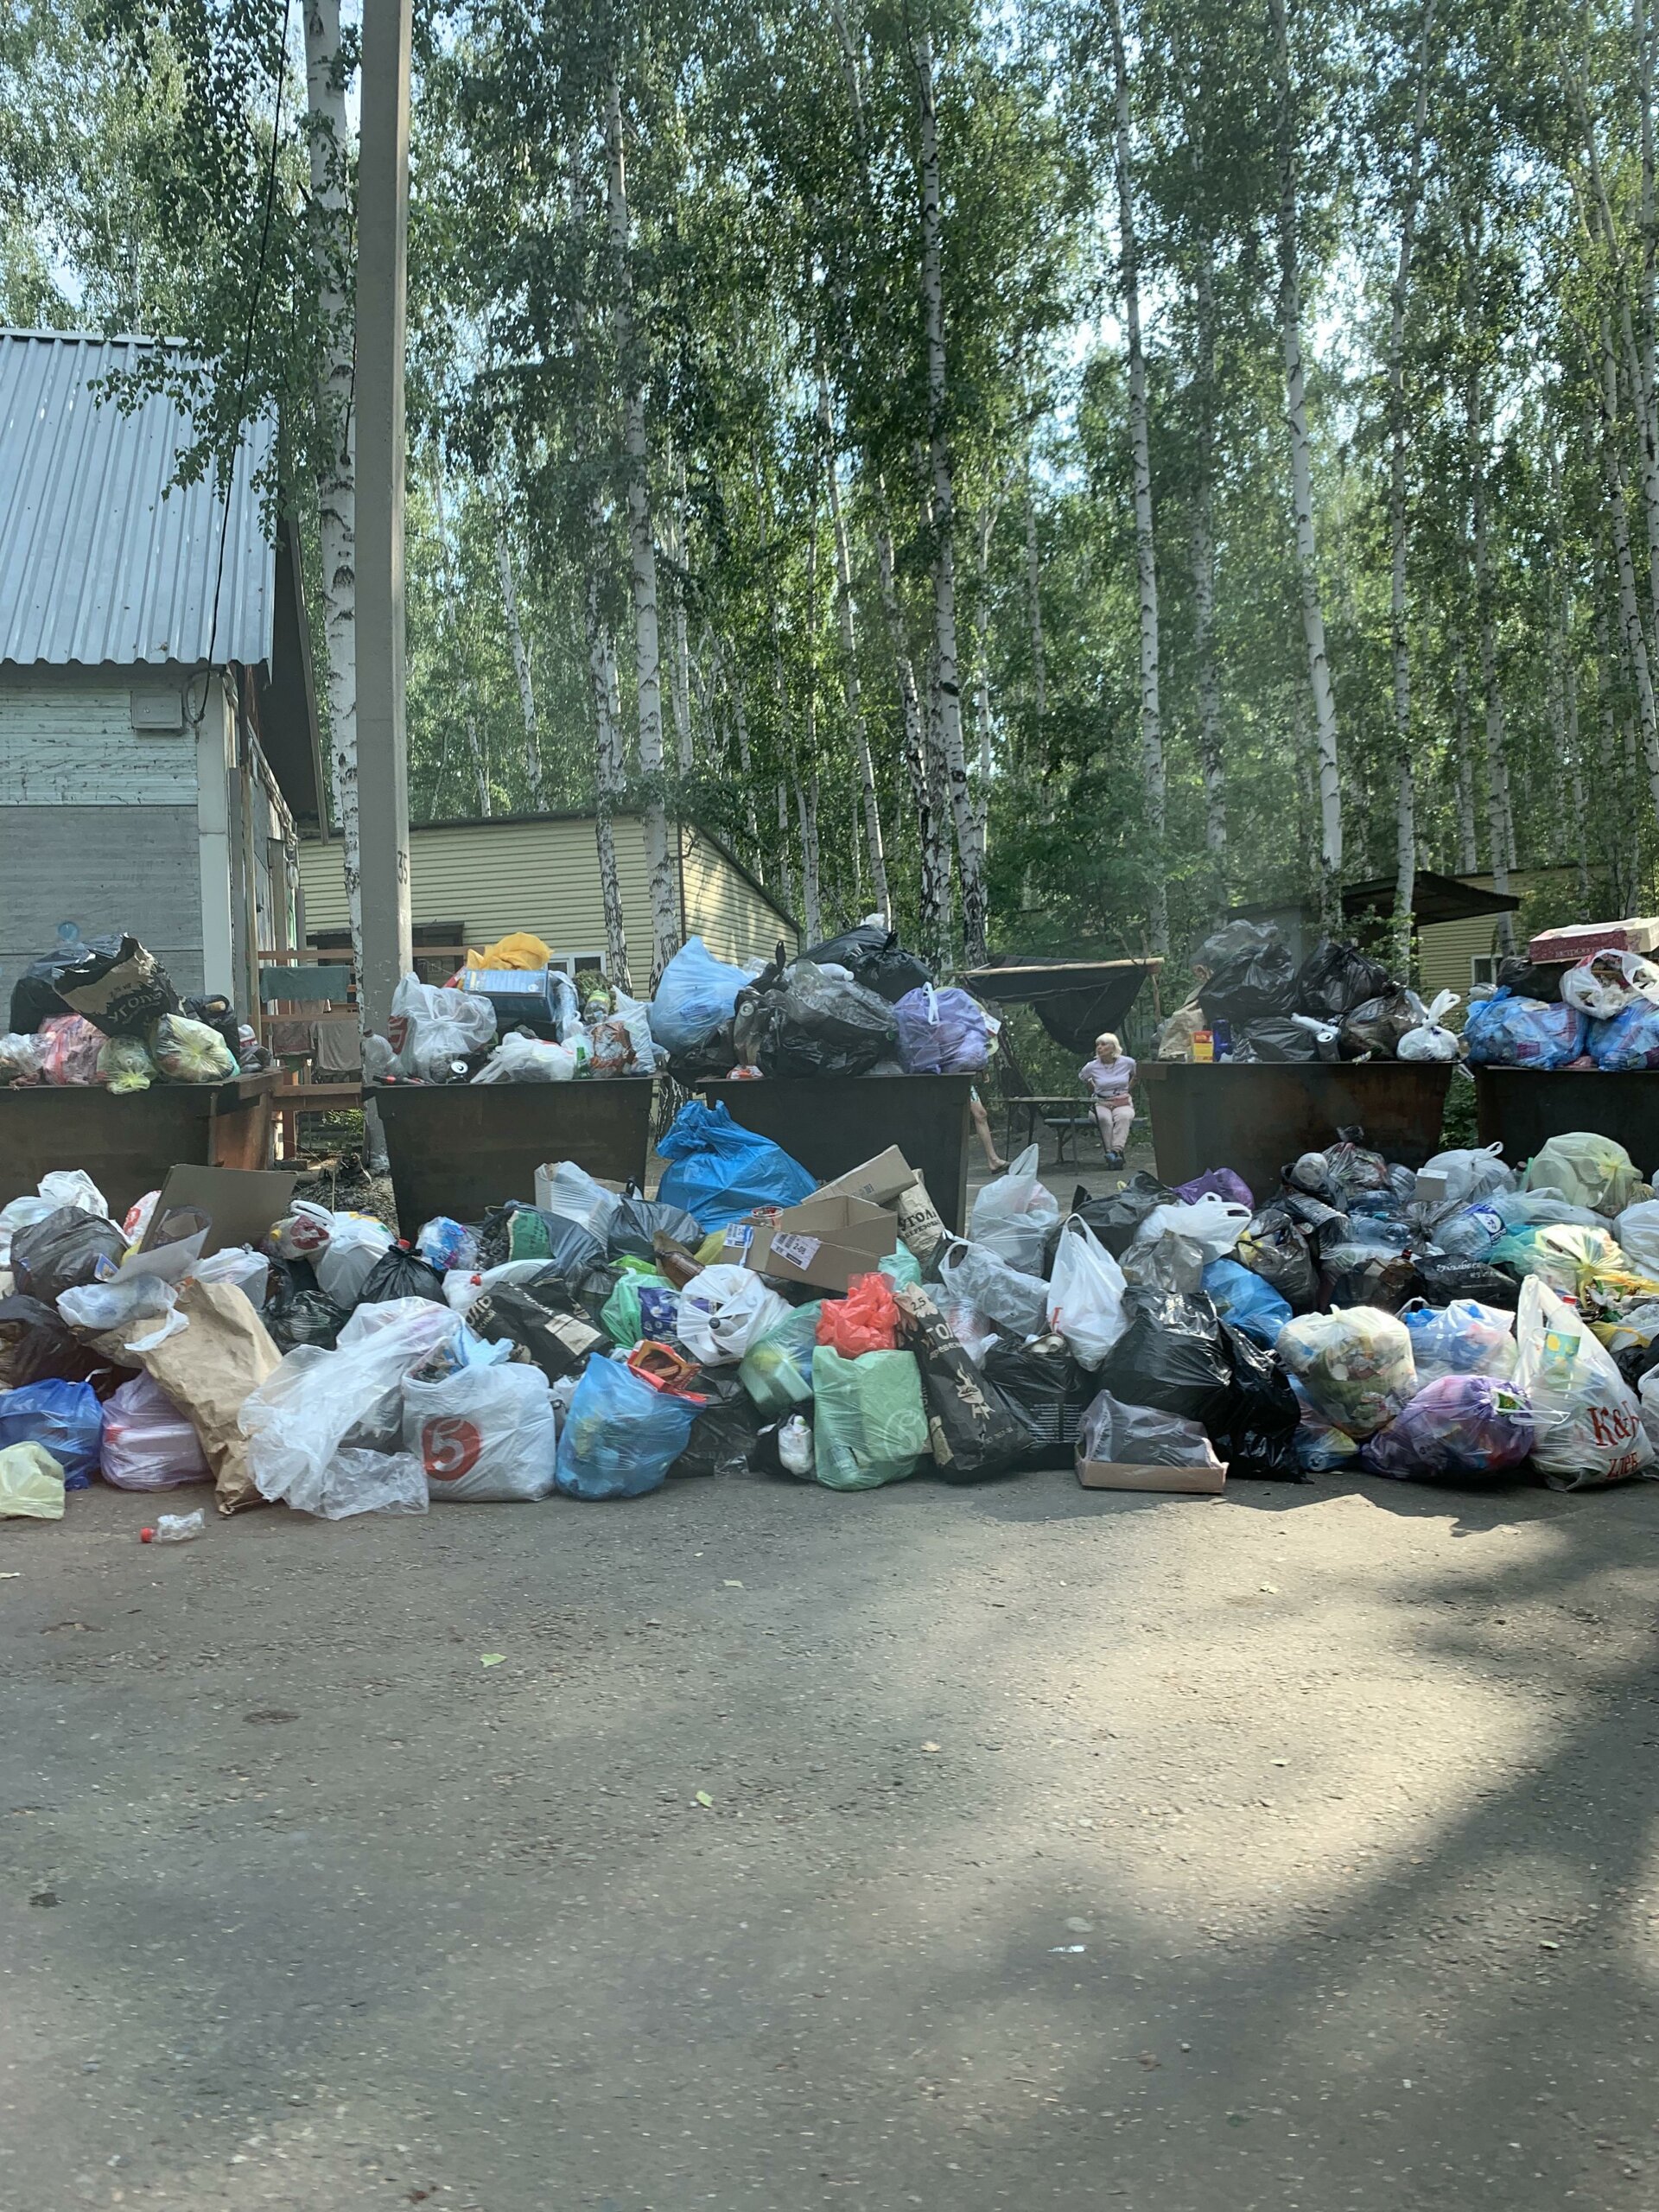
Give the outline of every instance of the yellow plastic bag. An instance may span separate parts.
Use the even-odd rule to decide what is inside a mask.
[[[98,1062],[99,1079],[114,1095],[140,1091],[149,1088],[156,1072],[153,1062],[142,1040],[129,1037],[113,1037],[102,1047]]]
[[[535,935],[525,931],[508,934],[480,951],[468,950],[466,964],[468,968],[497,970],[541,970],[549,968],[553,957],[552,949]]]
[[[48,1520],[62,1519],[65,1510],[65,1484],[63,1469],[58,1461],[39,1442],[27,1441],[0,1450],[0,1517],[29,1517]]]
[[[233,1078],[238,1073],[238,1062],[217,1031],[182,1015],[165,1015],[157,1021],[151,1034],[150,1047],[156,1068],[166,1080],[181,1083],[219,1083]]]

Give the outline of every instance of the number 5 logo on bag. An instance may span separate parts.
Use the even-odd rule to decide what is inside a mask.
[[[428,1478],[440,1482],[459,1480],[473,1470],[481,1453],[482,1440],[475,1423],[461,1416],[436,1416],[425,1422],[422,1433],[423,1460]]]

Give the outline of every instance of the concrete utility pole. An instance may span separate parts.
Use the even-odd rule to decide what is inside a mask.
[[[397,985],[411,966],[404,671],[404,374],[411,0],[363,0],[356,315],[357,537],[357,674],[362,912],[362,992],[367,1026],[385,1034]]]

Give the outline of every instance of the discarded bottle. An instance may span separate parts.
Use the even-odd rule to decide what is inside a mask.
[[[811,1474],[814,1465],[814,1445],[811,1427],[801,1414],[793,1414],[781,1426],[779,1436],[779,1459],[787,1472],[799,1476]]]
[[[155,1528],[141,1530],[141,1541],[162,1543],[186,1542],[205,1535],[205,1512],[200,1509],[188,1515],[160,1515]]]

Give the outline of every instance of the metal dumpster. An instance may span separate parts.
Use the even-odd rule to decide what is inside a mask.
[[[1452,1071],[1450,1064],[1376,1061],[1330,1064],[1215,1064],[1142,1061],[1139,1071],[1151,1120],[1158,1175],[1167,1184],[1183,1183],[1211,1167],[1227,1166],[1240,1174],[1260,1200],[1278,1189],[1282,1167],[1300,1153],[1330,1146],[1339,1128],[1359,1125],[1369,1145],[1393,1161],[1417,1167],[1440,1149],[1445,1099]]]
[[[1481,1143],[1500,1142],[1506,1161],[1521,1166],[1552,1136],[1580,1130],[1596,1133],[1622,1143],[1644,1176],[1659,1166],[1659,1070],[1611,1073],[1589,1070],[1543,1071],[1482,1066],[1475,1070],[1477,1121]]]
[[[964,1075],[817,1077],[723,1081],[696,1086],[708,1103],[724,1103],[734,1122],[775,1141],[822,1181],[831,1179],[892,1146],[899,1147],[910,1166],[921,1171],[936,1208],[948,1227],[959,1233],[966,1221],[968,1101],[974,1077]]]
[[[440,1213],[473,1223],[508,1199],[532,1200],[535,1168],[546,1162],[569,1158],[597,1177],[618,1181],[645,1179],[654,1086],[651,1079],[638,1077],[568,1082],[441,1085],[371,1085],[365,1090],[379,1109],[401,1230],[412,1238],[424,1221]]]
[[[92,1175],[118,1221],[139,1198],[160,1186],[168,1168],[178,1163],[264,1170],[270,1163],[273,1096],[282,1078],[275,1073],[245,1075],[221,1084],[155,1084],[146,1090],[114,1096],[100,1086],[28,1086],[0,1089],[0,1204],[35,1192],[41,1176],[53,1170],[81,1168]]]

